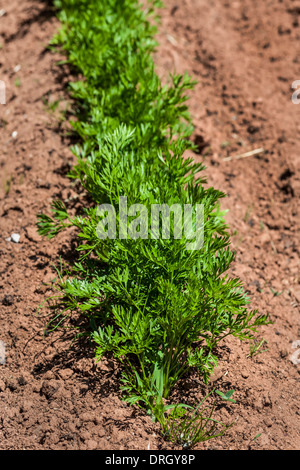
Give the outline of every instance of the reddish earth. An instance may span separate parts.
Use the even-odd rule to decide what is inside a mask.
[[[299,365],[292,363],[293,342],[300,339],[299,199],[300,195],[300,160],[299,156],[300,106],[292,103],[291,83],[300,78],[298,46],[300,37],[300,2],[290,0],[245,0],[230,2],[226,0],[167,0],[158,37],[160,44],[155,57],[158,73],[165,79],[169,71],[188,72],[199,81],[188,102],[195,127],[194,139],[200,147],[194,159],[205,159],[208,184],[226,192],[228,196],[223,202],[237,255],[232,271],[241,277],[252,298],[252,307],[269,314],[274,323],[261,329],[259,338],[268,341],[262,348],[269,350],[250,358],[248,344],[230,338],[220,349],[220,363],[209,387],[205,387],[193,377],[180,385],[178,393],[197,403],[212,386],[225,391],[234,388],[236,404],[219,403],[215,415],[225,423],[236,422],[223,437],[197,445],[196,449],[299,449]],[[118,367],[112,362],[95,363],[92,348],[84,342],[71,343],[73,332],[65,329],[43,337],[48,311],[43,309],[37,314],[38,305],[51,293],[51,280],[55,278],[54,266],[61,257],[72,259],[74,247],[70,233],[51,241],[41,239],[35,231],[36,213],[48,210],[52,198],[72,199],[75,206],[84,196],[65,176],[73,161],[67,125],[58,119],[68,106],[66,85],[70,77],[66,68],[57,66],[60,55],[45,50],[58,25],[48,2],[30,0],[6,2],[0,1],[0,42],[0,78],[7,87],[7,104],[0,106],[1,147],[0,152],[0,363],[5,343],[6,362],[0,365],[0,449],[148,449],[172,449],[159,435],[159,428],[141,411],[127,406],[120,400]],[[265,152],[239,159],[234,157],[262,147]],[[21,235],[19,244],[7,240],[13,232]]]

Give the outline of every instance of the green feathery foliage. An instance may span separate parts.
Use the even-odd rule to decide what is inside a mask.
[[[216,345],[229,334],[243,340],[251,338],[259,325],[268,324],[268,317],[248,309],[249,301],[238,278],[230,278],[227,272],[234,257],[227,228],[218,201],[226,195],[211,187],[205,187],[204,166],[184,157],[184,151],[193,146],[189,139],[192,129],[185,93],[195,85],[189,76],[171,75],[169,83],[163,86],[154,69],[152,54],[155,49],[156,18],[155,11],[162,4],[156,0],[143,7],[135,0],[55,0],[62,27],[52,42],[53,47],[59,45],[66,51],[67,61],[83,79],[70,83],[75,118],[72,124],[79,137],[79,144],[72,149],[78,161],[70,176],[79,180],[91,197],[94,205],[85,209],[83,216],[71,217],[61,201],[53,201],[52,216],[39,214],[39,233],[51,238],[65,228],[75,226],[78,230],[80,261],[68,266],[68,275],[60,274],[58,282],[62,312],[80,311],[87,317],[90,336],[97,346],[96,355],[99,360],[106,354],[112,354],[122,365],[122,388],[129,403],[143,406],[166,428],[165,403],[176,383],[191,370],[197,370],[205,383],[217,364]],[[172,227],[170,238],[152,238],[149,226],[143,237],[111,238],[102,239],[96,234],[100,218],[97,206],[106,203],[118,208],[120,197],[126,197],[128,206],[140,203],[150,211],[153,204],[204,206],[204,242],[202,250],[186,250],[187,236],[176,239]],[[128,216],[128,223],[137,218]],[[58,318],[53,327],[62,321]]]

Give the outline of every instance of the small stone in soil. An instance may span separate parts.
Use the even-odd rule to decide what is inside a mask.
[[[31,241],[35,242],[39,242],[41,239],[40,235],[38,234],[36,229],[33,227],[27,227],[26,230],[26,237]]]
[[[19,243],[20,239],[20,234],[16,233],[13,233],[10,238],[11,238],[11,241],[15,243]]]

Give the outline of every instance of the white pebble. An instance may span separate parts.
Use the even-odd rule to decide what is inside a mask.
[[[13,241],[15,243],[19,243],[20,239],[20,234],[16,233],[13,233],[11,236],[11,241]]]
[[[18,133],[17,131],[13,131],[12,134],[12,138],[15,139],[17,137]]]

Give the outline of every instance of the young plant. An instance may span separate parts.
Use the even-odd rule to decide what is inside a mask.
[[[226,393],[216,390],[216,394],[217,394],[225,401],[230,401],[228,402],[236,403],[236,401],[231,398],[235,390],[230,390],[227,392]]]
[[[270,349],[269,348],[263,349],[261,349],[263,345],[269,343],[264,339],[263,339],[260,341],[259,341],[255,338],[251,338],[253,339],[249,339],[249,349],[250,351],[248,356],[246,357],[253,357],[264,352],[266,352]]]
[[[200,408],[203,404],[213,392],[213,390],[203,399],[195,409],[191,407],[175,407],[166,417],[167,436],[172,442],[181,445],[185,449],[189,449],[195,446],[197,443],[206,441],[223,435],[233,424],[226,425],[212,418],[215,409],[216,399],[212,406],[208,406],[202,409]]]

